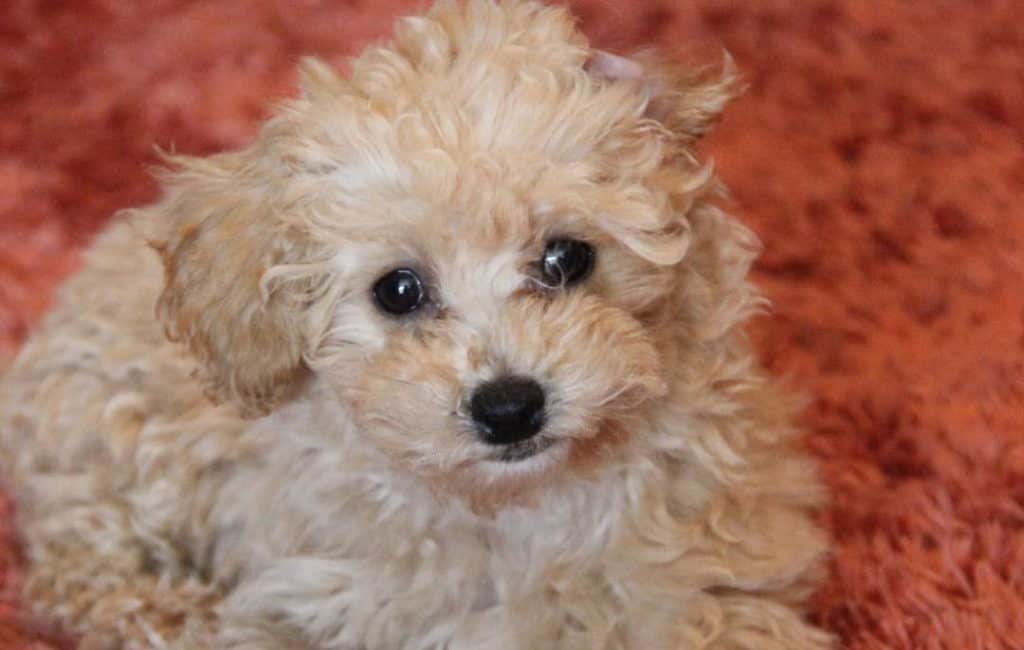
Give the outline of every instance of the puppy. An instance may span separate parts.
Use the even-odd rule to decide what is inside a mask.
[[[822,649],[830,638],[804,621],[801,607],[819,576],[826,541],[810,519],[823,494],[809,460],[793,447],[790,400],[763,374],[740,326],[763,302],[745,279],[757,247],[753,235],[714,206],[716,179],[691,153],[736,89],[732,76],[621,58],[591,49],[567,10],[527,0],[465,0],[399,23],[393,42],[364,51],[345,80],[321,62],[304,62],[301,97],[284,105],[248,148],[203,159],[172,158],[160,202],[126,214],[101,236],[0,385],[0,418],[6,475],[19,497],[19,523],[30,566],[24,591],[33,611],[95,648],[382,649]]]

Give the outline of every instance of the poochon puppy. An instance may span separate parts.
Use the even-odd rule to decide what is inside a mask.
[[[24,592],[33,612],[94,648],[187,648],[387,650],[823,649],[831,639],[804,620],[803,604],[820,576],[826,541],[811,519],[823,496],[811,463],[794,445],[791,402],[761,370],[740,325],[764,303],[745,279],[757,247],[752,234],[713,205],[721,187],[692,151],[736,89],[733,75],[593,50],[566,9],[528,0],[464,0],[400,22],[392,42],[366,49],[344,78],[312,59],[301,66],[301,97],[285,103],[248,148],[201,159],[172,157],[159,202],[125,214],[98,239],[0,385],[4,471],[19,499],[18,520],[29,564]]]

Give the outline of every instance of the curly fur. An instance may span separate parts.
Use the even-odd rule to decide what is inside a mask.
[[[302,64],[302,97],[284,104],[249,148],[204,159],[172,158],[161,201],[128,214],[104,234],[0,384],[0,427],[7,473],[20,496],[19,521],[31,565],[26,594],[37,612],[99,647],[411,649],[448,648],[826,648],[830,639],[802,620],[801,605],[817,580],[826,543],[810,517],[823,496],[809,461],[793,447],[792,404],[760,370],[739,325],[763,304],[745,278],[758,246],[752,234],[712,205],[718,182],[690,153],[735,91],[735,79],[645,58],[630,61],[591,50],[566,10],[529,1],[467,0],[400,22],[393,42],[365,50],[344,80],[316,60]],[[511,464],[493,461],[467,421],[467,392],[505,370],[538,377],[549,392],[546,430],[556,444],[535,458]],[[587,241],[599,251],[596,271],[585,285],[567,290],[541,286],[532,271],[547,238],[570,235]],[[415,265],[426,277],[436,300],[422,314],[395,320],[374,308],[369,289],[380,275],[399,265]]]

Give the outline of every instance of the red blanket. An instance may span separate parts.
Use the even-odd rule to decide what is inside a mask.
[[[651,44],[715,53],[722,45],[732,52],[751,85],[706,148],[735,192],[732,210],[757,229],[767,246],[756,277],[776,306],[775,317],[754,322],[755,335],[770,366],[812,397],[805,424],[835,500],[823,517],[835,540],[834,574],[815,600],[814,616],[853,648],[1024,648],[1024,110],[1024,5],[1017,0],[830,0],[659,0],[578,0],[573,2],[595,42],[615,50]],[[148,200],[156,189],[146,174],[154,144],[188,153],[208,152],[245,143],[271,99],[291,92],[294,61],[300,53],[317,53],[336,62],[389,30],[393,16],[423,4],[420,0],[333,1],[251,0],[124,2],[120,0],[5,0],[0,8],[0,358],[12,353],[50,300],[55,283],[74,269],[79,251],[116,209]],[[37,634],[20,619],[14,589],[18,572],[6,504],[0,501],[0,648],[30,648]]]

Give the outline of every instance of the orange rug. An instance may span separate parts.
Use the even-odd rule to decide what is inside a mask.
[[[805,425],[835,499],[823,518],[835,541],[834,573],[815,601],[815,617],[853,649],[1024,648],[1024,107],[1024,5],[1017,0],[769,0],[757,3],[740,0],[578,0],[573,3],[595,43],[618,49],[653,44],[715,54],[722,45],[731,51],[752,86],[705,148],[735,192],[732,209],[758,231],[767,245],[756,276],[776,306],[776,315],[753,324],[767,363],[812,398]],[[388,31],[393,17],[423,4],[420,0],[218,0],[213,2],[92,0],[6,0],[0,8],[0,359],[11,354],[49,301],[55,284],[75,268],[80,250],[114,210],[148,200],[155,190],[146,173],[154,144],[188,153],[209,152],[245,143],[270,100],[291,92],[295,59],[313,52],[337,62]],[[0,648],[53,648],[20,620],[14,592],[18,576],[7,503],[0,499]]]

